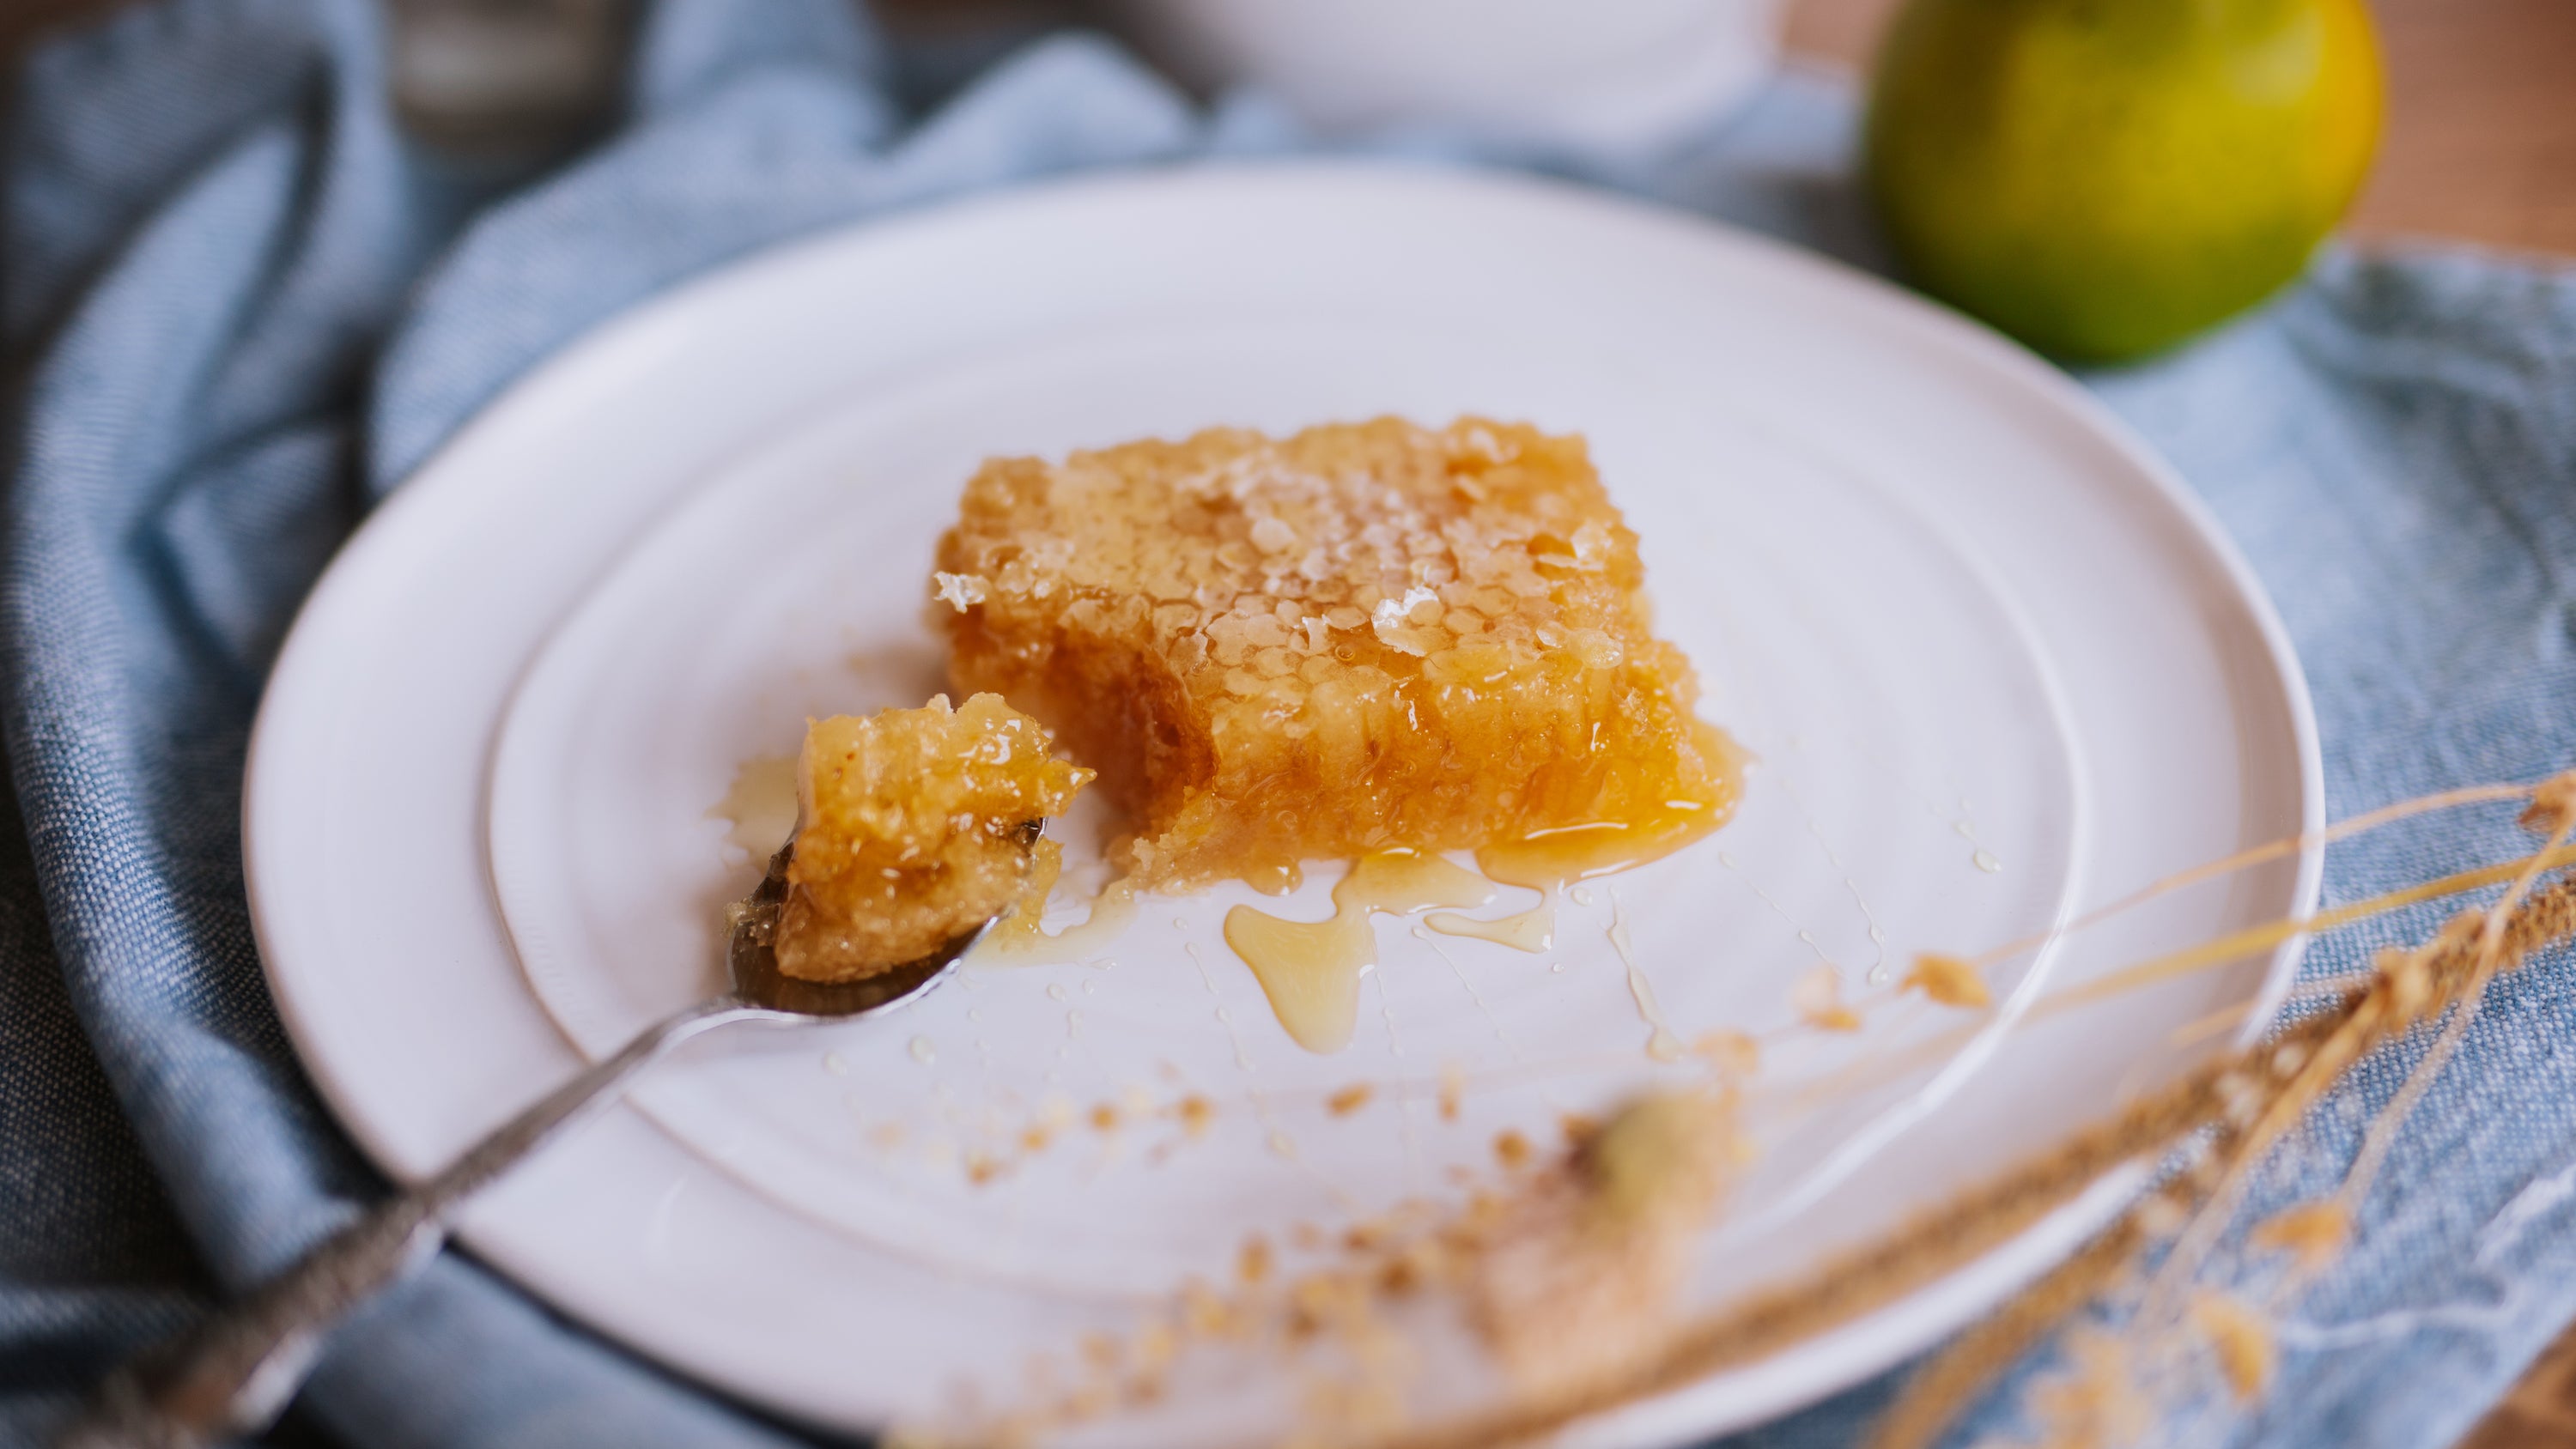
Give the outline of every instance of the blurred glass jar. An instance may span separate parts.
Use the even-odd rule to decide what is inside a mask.
[[[1310,125],[1333,135],[1413,123],[1434,125],[1490,139],[1611,150],[1649,146],[1681,136],[1735,108],[1765,76],[1778,52],[1779,0],[1112,0],[1113,7],[1149,54],[1184,80],[1209,90],[1244,82],[1276,96]]]
[[[392,91],[399,119],[416,139],[461,155],[518,158],[552,152],[574,144],[607,122],[619,98],[620,73],[636,5],[630,0],[389,0]]]

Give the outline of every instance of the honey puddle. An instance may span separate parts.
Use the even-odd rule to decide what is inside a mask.
[[[1539,891],[1541,900],[1530,910],[1488,921],[1445,912],[1427,917],[1424,925],[1441,934],[1485,940],[1534,954],[1553,946],[1556,904],[1561,893],[1574,883],[1647,863],[1693,842],[1725,821],[1731,802],[1716,811],[1692,802],[1670,802],[1664,812],[1635,821],[1603,821],[1545,830],[1516,841],[1480,849],[1475,854],[1478,870],[1489,882]]]
[[[1470,872],[1434,854],[1401,849],[1373,854],[1358,860],[1333,891],[1334,915],[1321,922],[1298,922],[1238,904],[1225,918],[1224,938],[1257,977],[1284,1030],[1309,1052],[1330,1053],[1346,1048],[1355,1029],[1359,977],[1377,961],[1372,914],[1409,915],[1437,907],[1472,908],[1492,900],[1497,884],[1538,890],[1542,901],[1531,910],[1488,922],[1446,912],[1428,917],[1424,925],[1443,934],[1488,940],[1531,953],[1548,949],[1553,939],[1556,900],[1573,883],[1641,865],[1680,849],[1722,824],[1728,811],[1678,802],[1661,814],[1630,822],[1605,822],[1558,828],[1475,852],[1477,871]],[[1630,978],[1660,1046],[1667,1038],[1642,973],[1631,964]],[[1614,929],[1614,940],[1624,936],[1624,919]]]
[[[1444,935],[1488,941],[1528,953],[1544,952],[1553,946],[1556,894],[1549,890],[1538,905],[1529,910],[1488,921],[1447,912],[1428,917],[1424,923],[1430,930]]]
[[[1114,944],[1135,914],[1137,891],[1132,879],[1113,880],[1094,896],[1086,919],[1050,934],[1041,926],[1046,902],[1061,872],[1062,850],[1051,842],[1041,843],[1032,877],[1018,904],[990,931],[967,959],[969,965],[1028,965],[1070,964],[1101,953]]]
[[[1347,1047],[1355,1029],[1359,979],[1377,957],[1371,914],[1408,915],[1435,907],[1475,907],[1493,899],[1493,884],[1435,854],[1401,849],[1367,855],[1354,863],[1332,892],[1335,914],[1321,922],[1294,922],[1240,904],[1228,912],[1223,927],[1226,942],[1253,971],[1283,1028],[1300,1046],[1322,1055]]]

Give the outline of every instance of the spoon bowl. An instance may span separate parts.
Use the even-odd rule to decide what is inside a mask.
[[[1001,918],[997,915],[952,939],[937,952],[872,976],[845,982],[821,982],[786,976],[777,966],[774,936],[787,893],[786,872],[795,852],[792,840],[773,855],[763,879],[748,897],[730,907],[727,958],[733,998],[740,1006],[786,1018],[860,1019],[890,1012],[924,995],[951,974],[961,960]],[[1035,833],[1023,826],[1023,843],[1034,843]]]

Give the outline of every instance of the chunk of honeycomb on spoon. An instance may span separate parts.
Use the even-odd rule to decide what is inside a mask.
[[[1093,774],[1054,755],[1048,729],[988,692],[953,708],[944,694],[923,707],[812,721],[798,764],[799,822],[775,944],[778,969],[788,977],[828,983],[860,980],[930,955],[1014,904],[1036,871],[1036,852],[1055,848],[1037,839],[1037,824],[1064,811]]]

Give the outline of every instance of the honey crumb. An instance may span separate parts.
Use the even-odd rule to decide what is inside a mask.
[[[1224,1339],[1235,1335],[1243,1328],[1242,1317],[1223,1297],[1204,1281],[1193,1278],[1184,1283],[1181,1290],[1181,1329],[1185,1336],[1199,1340]]]
[[[1332,1093],[1326,1103],[1328,1111],[1336,1117],[1347,1116],[1361,1109],[1371,1101],[1374,1095],[1374,1088],[1365,1082],[1347,1086]]]
[[[1377,1280],[1378,1291],[1390,1297],[1404,1297],[1417,1290],[1422,1284],[1423,1276],[1419,1268],[1409,1257],[1399,1257],[1388,1261],[1380,1267]]]
[[[1237,1260],[1237,1276],[1246,1286],[1258,1286],[1269,1278],[1273,1265],[1273,1252],[1266,1238],[1256,1235],[1244,1242],[1239,1250]]]
[[[1979,970],[1972,962],[1957,956],[1938,953],[1924,953],[1915,957],[1911,967],[1899,983],[1899,989],[1916,989],[1938,1004],[1969,1009],[1983,1009],[1992,1005],[1989,989]]]
[[[1860,1018],[1841,998],[1842,983],[1839,972],[1830,965],[1818,965],[1805,973],[1792,985],[1791,1006],[1806,1024],[1821,1030],[1837,1032],[1855,1032],[1861,1028]]]
[[[1752,1036],[1741,1031],[1718,1029],[1703,1034],[1693,1041],[1690,1050],[1717,1071],[1732,1076],[1750,1076],[1759,1069],[1760,1045]]]
[[[1293,1334],[1306,1337],[1335,1324],[1347,1325],[1365,1312],[1367,1295],[1362,1281],[1343,1274],[1323,1273],[1300,1279],[1289,1289],[1290,1329]]]
[[[1518,1169],[1528,1162],[1532,1154],[1532,1148],[1527,1138],[1517,1130],[1505,1129],[1494,1138],[1493,1147],[1496,1158],[1506,1169]]]

